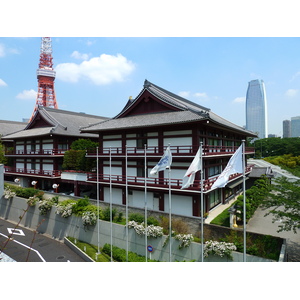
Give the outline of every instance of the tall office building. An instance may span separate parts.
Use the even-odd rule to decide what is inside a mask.
[[[257,133],[259,138],[268,138],[267,111],[267,103],[265,87],[263,80],[253,80],[248,83],[248,87],[246,97],[246,129],[251,131]]]
[[[291,137],[300,137],[300,116],[295,116],[297,117],[291,117]]]
[[[283,138],[286,138],[291,137],[291,121],[289,120],[284,120],[283,123]]]

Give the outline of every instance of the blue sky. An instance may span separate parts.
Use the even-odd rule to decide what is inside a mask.
[[[60,109],[112,117],[119,113],[130,96],[136,97],[141,90],[146,79],[168,90],[209,108],[216,113],[232,122],[242,126],[245,124],[245,98],[249,80],[263,79],[266,86],[269,120],[269,133],[282,134],[282,121],[300,114],[300,54],[300,38],[292,38],[218,37],[119,37],[52,37],[53,61],[57,75],[55,81],[56,98]],[[36,70],[38,66],[41,41],[40,37],[5,38],[0,38],[0,119],[20,121],[24,118],[29,118],[34,108],[37,88]]]
[[[49,5],[35,0],[19,1],[17,11],[15,1],[2,4],[2,14],[0,20],[0,119],[20,121],[31,116],[34,107],[37,88],[36,72],[39,60],[41,36],[52,36],[53,60],[56,72],[55,89],[59,108],[73,111],[112,117],[118,114],[127,102],[129,96],[136,97],[142,89],[145,78],[146,79],[170,91],[209,108],[222,117],[241,126],[245,125],[245,98],[249,80],[264,79],[267,95],[269,132],[282,136],[282,121],[300,115],[300,42],[298,26],[298,2],[294,0],[286,0],[284,7],[280,1],[273,1],[271,7],[269,1],[254,0],[246,7],[243,1],[235,0],[224,1],[220,0],[204,1],[188,0],[183,3],[175,0],[152,0],[151,3],[138,0],[117,1],[102,3],[95,8],[95,1],[87,0],[83,4],[73,1],[53,2]]]

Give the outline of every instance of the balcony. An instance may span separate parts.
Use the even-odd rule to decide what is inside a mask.
[[[21,168],[17,168],[5,166],[4,167],[5,174],[12,175],[24,175],[41,177],[56,178],[60,178],[61,176],[61,172],[63,171],[57,170],[38,170]]]
[[[99,183],[110,184],[110,180],[112,184],[119,185],[126,185],[126,176],[120,175],[111,175],[111,180],[110,175],[106,174],[99,174],[98,181]],[[159,178],[148,177],[146,180],[147,187],[150,188],[169,189],[169,182],[168,178]],[[145,177],[127,176],[127,182],[128,186],[143,187],[145,186]],[[217,176],[203,181],[203,191],[208,192],[213,184],[217,180]],[[182,186],[182,179],[171,179],[171,188],[180,190]],[[91,182],[96,183],[97,181],[97,175],[94,173],[87,173],[87,182]],[[188,190],[199,191],[201,187],[201,183],[200,180],[195,180],[193,185]],[[239,173],[235,173],[237,174],[233,174],[229,177],[229,181],[242,176],[243,175]],[[248,165],[244,173],[247,174],[251,172],[253,165]]]
[[[50,157],[57,156],[64,156],[64,153],[68,150],[66,149],[48,149],[30,150],[25,150],[27,149],[22,150],[18,150],[12,149],[14,150],[6,150],[5,155],[6,156],[11,156],[9,157],[16,156],[32,156],[36,157],[41,156],[41,157],[52,156]]]
[[[217,146],[203,145],[203,156],[207,157],[214,156],[231,156],[239,147],[227,146]],[[177,157],[175,156],[182,157],[186,156],[188,157],[196,155],[198,147],[192,146],[169,146],[173,157]],[[111,155],[115,157],[118,156],[123,158],[126,154],[126,148],[122,147],[108,147],[104,148],[99,148],[98,157],[105,157],[109,156],[111,150]],[[166,147],[162,148],[157,146],[147,146],[146,153],[147,157],[161,157],[165,151]],[[143,157],[145,154],[145,150],[141,148],[135,147],[127,147],[127,157]],[[245,154],[251,154],[255,153],[254,147],[245,147]],[[87,151],[87,157],[96,157],[97,155],[95,151]]]

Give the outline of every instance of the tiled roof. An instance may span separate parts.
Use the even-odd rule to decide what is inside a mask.
[[[95,132],[105,130],[114,130],[130,128],[136,128],[154,126],[158,126],[172,124],[195,121],[203,119],[204,117],[200,115],[190,111],[178,111],[174,112],[160,113],[151,114],[139,115],[122,118],[116,119],[111,119],[94,125],[81,130],[84,131],[90,132],[94,131]]]
[[[81,128],[96,123],[100,121],[107,120],[107,118],[103,117],[96,116],[83,113],[79,113],[57,109],[46,107],[40,106],[35,114],[38,114],[48,122],[51,125],[47,127],[42,127],[38,128],[36,127],[30,128],[34,121],[34,117],[32,122],[27,125],[25,129],[19,132],[5,136],[3,139],[12,139],[46,135],[50,134],[70,136],[91,137],[96,137],[96,135],[87,133],[81,133]]]
[[[24,122],[8,121],[4,120],[0,120],[0,136],[2,136],[13,133],[19,131],[23,130],[27,125],[28,124]]]
[[[146,80],[143,89],[135,99],[127,103],[125,107],[117,116],[112,119],[102,122],[93,125],[82,129],[82,132],[97,132],[107,130],[113,130],[129,128],[156,126],[201,120],[208,120],[224,127],[241,132],[249,136],[256,136],[255,134],[245,129],[226,120],[212,112],[209,108],[204,107],[157,86]],[[125,112],[138,100],[145,90],[146,90],[162,101],[181,110],[179,111],[169,112],[153,113],[124,117],[119,117]]]

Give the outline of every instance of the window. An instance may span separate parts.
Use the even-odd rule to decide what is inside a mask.
[[[217,205],[217,204],[221,203],[221,191],[222,190],[218,189],[214,191],[209,194],[209,197],[210,209]]]
[[[144,149],[146,143],[147,146],[147,133],[138,133],[137,136],[137,148],[140,149]]]

